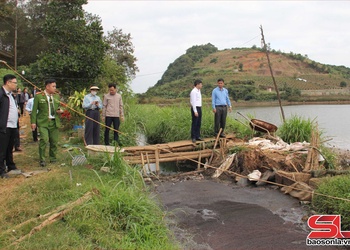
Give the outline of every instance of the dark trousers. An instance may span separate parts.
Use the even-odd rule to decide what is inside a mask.
[[[17,133],[16,132],[17,128],[6,128],[6,133],[4,133],[0,132],[0,174],[1,174],[5,173],[6,169],[6,164],[8,167],[8,171],[15,169],[16,169],[16,166],[13,160],[13,149]]]
[[[119,130],[120,122],[120,121],[119,117],[105,117],[105,124],[106,126],[104,136],[105,145],[109,145],[109,126],[110,128],[113,123],[113,127],[115,130]],[[117,142],[119,142],[119,138],[118,131],[114,131],[114,140]]]
[[[20,103],[18,104],[20,108],[20,114],[23,115],[24,113],[24,103]]]
[[[34,129],[32,132],[33,141],[36,142],[38,141],[38,131],[37,133],[38,130],[36,125],[35,131]],[[31,112],[30,115],[31,117]]]
[[[20,134],[19,119],[17,125],[15,140],[14,143],[14,148],[16,149],[20,147]]]
[[[196,107],[198,114],[197,118],[194,113],[192,106],[191,108],[192,121],[191,132],[191,137],[192,139],[196,139],[200,138],[200,131],[201,127],[202,113],[201,107]]]
[[[94,121],[96,121],[100,122],[100,115],[99,110],[95,109],[97,110],[87,110],[86,112],[86,116],[91,118],[95,120],[85,119],[85,130],[84,135],[85,141],[87,145],[99,145],[100,143],[100,124]]]
[[[216,136],[217,135],[221,127],[222,129],[221,134],[224,133],[225,126],[226,124],[227,110],[227,106],[222,107],[216,106],[216,112],[214,118],[214,122],[215,128],[214,128]]]
[[[17,128],[15,133],[16,133],[14,144],[14,148],[16,149],[20,147],[20,130],[21,129]]]
[[[35,130],[32,131],[32,133],[33,141],[36,142],[38,141],[38,137],[37,128],[36,126]]]

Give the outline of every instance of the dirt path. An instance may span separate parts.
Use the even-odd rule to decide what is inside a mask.
[[[287,195],[274,188],[268,187],[240,187],[231,183],[217,182],[213,180],[198,179],[175,182],[163,182],[157,183],[156,192],[161,202],[170,213],[170,218],[173,223],[173,229],[178,240],[182,242],[184,249],[310,249],[305,243],[308,232],[305,220],[308,216],[308,209],[300,205],[298,200]]]

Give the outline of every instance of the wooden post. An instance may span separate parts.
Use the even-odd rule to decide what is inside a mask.
[[[153,172],[151,170],[149,158],[148,153],[147,151],[146,153],[147,165],[150,172]]]
[[[140,157],[141,155],[141,163],[143,167],[144,174],[147,175],[147,172],[144,160],[144,156],[142,152],[141,153]]]
[[[222,132],[222,128],[221,127],[217,135],[214,145],[211,156],[209,162],[209,164],[211,164],[214,154],[215,149],[221,133]]]
[[[198,163],[197,166],[197,170],[200,170],[201,162],[201,153],[199,153]]]
[[[159,157],[159,150],[157,145],[157,149],[155,151],[155,155],[156,167],[156,171],[158,175],[160,172]]]

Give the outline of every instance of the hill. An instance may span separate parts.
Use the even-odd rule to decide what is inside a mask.
[[[169,65],[166,71],[154,87],[149,88],[147,92],[140,96],[146,98],[187,98],[193,86],[193,81],[198,78],[203,80],[203,85],[202,94],[206,97],[210,97],[212,89],[216,86],[216,82],[218,78],[224,78],[226,87],[228,88],[232,98],[238,100],[247,100],[265,101],[276,100],[277,96],[274,90],[274,86],[269,67],[267,57],[265,52],[255,47],[251,48],[237,48],[221,50],[210,44],[199,46],[194,46],[187,50],[186,54],[182,55]],[[350,92],[350,69],[343,66],[325,65],[311,60],[305,55],[290,53],[283,53],[278,51],[272,50],[269,54],[271,66],[275,80],[281,94],[282,99],[295,101],[296,99],[305,100],[320,99],[325,98],[348,99]]]

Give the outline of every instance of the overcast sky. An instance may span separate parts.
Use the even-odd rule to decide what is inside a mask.
[[[260,46],[261,40],[260,25],[262,25],[266,43],[270,43],[272,49],[279,50],[287,53],[291,52],[306,55],[312,60],[325,64],[350,66],[350,1],[116,1],[88,0],[88,4],[83,6],[87,12],[98,15],[102,21],[104,32],[112,31],[114,27],[131,34],[138,66],[140,70],[130,85],[135,93],[144,93],[160,79],[170,63],[186,52],[187,49],[195,45],[212,44],[220,50],[230,48]]]

